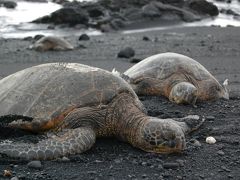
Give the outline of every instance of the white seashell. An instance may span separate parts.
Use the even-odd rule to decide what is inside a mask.
[[[216,139],[213,137],[211,136],[206,138],[206,143],[211,144],[215,144],[216,143]]]

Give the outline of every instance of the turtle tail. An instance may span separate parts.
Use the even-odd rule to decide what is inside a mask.
[[[75,129],[69,129],[62,132],[57,135],[54,135],[46,139],[41,141],[36,144],[20,143],[13,143],[9,141],[5,141],[0,143],[0,154],[4,154],[10,157],[31,160],[46,160],[55,159],[64,156],[72,154],[81,153],[91,148],[95,141],[96,136],[94,130],[91,128],[84,127],[80,127]]]

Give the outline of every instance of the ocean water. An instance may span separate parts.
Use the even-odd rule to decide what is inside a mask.
[[[21,1],[17,1],[18,6],[14,9],[8,9],[0,6],[0,37],[7,38],[23,38],[29,36],[34,36],[38,34],[51,35],[65,36],[69,34],[77,35],[83,33],[87,33],[90,35],[96,35],[100,34],[100,32],[92,29],[84,30],[75,29],[71,28],[48,29],[49,25],[45,24],[40,24],[28,23],[38,18],[49,14],[61,8],[62,6],[58,4],[53,3],[49,1],[46,3],[41,3]]]
[[[37,24],[29,23],[31,21],[55,11],[61,8],[61,5],[56,4],[51,2],[43,3],[17,1],[18,5],[15,9],[8,9],[0,6],[0,37],[7,38],[21,38],[29,36],[33,36],[37,34],[41,34],[48,35],[54,34],[60,36],[65,36],[68,34],[78,35],[82,33],[86,33],[90,35],[98,35],[102,33],[93,29],[84,30],[71,28],[52,29],[48,29],[48,25],[42,24]],[[225,27],[230,25],[235,26],[240,26],[240,17],[237,18],[231,15],[221,14],[215,18],[211,18],[196,22],[190,23],[182,23],[175,26],[179,27],[184,26],[209,26],[213,25]],[[213,0],[207,0],[213,2],[221,9],[230,9],[234,11],[240,15],[240,3],[236,0],[232,0],[232,3],[229,4],[225,3],[217,2]],[[126,33],[147,31],[163,29],[172,28],[173,26],[165,26],[163,27],[157,27],[146,29],[135,30],[123,32]],[[92,0],[77,0],[80,1],[94,1]]]

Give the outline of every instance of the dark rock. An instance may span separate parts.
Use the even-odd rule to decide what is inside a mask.
[[[142,15],[145,17],[157,17],[161,16],[161,13],[158,8],[155,4],[155,3],[150,2],[150,3],[142,7]]]
[[[132,7],[125,9],[123,15],[124,17],[131,21],[135,21],[139,20],[138,21],[142,19],[143,15],[142,17],[142,10],[138,8]]]
[[[239,14],[234,11],[230,9],[221,9],[220,12],[228,15],[239,16],[240,16]]]
[[[130,58],[134,56],[135,55],[135,51],[130,47],[127,47],[123,49],[118,53],[117,57],[118,56],[120,58]]]
[[[124,21],[118,18],[114,19],[110,22],[111,27],[116,30],[117,30],[121,28],[125,27],[125,25]]]
[[[102,10],[98,8],[92,8],[88,10],[87,10],[89,14],[90,17],[95,18],[101,16],[105,15],[104,14]]]
[[[17,3],[13,1],[0,1],[0,8],[2,6],[10,9],[14,9],[17,5]]]
[[[179,163],[164,163],[163,166],[165,169],[177,169],[179,167]]]
[[[77,24],[87,24],[89,20],[89,18],[87,14],[84,10],[72,8],[63,8],[54,12],[48,16],[45,16],[43,17],[33,21],[35,23],[46,23],[63,24],[67,24],[71,26],[73,26]]]
[[[86,34],[82,34],[81,36],[80,34],[79,41],[86,41],[90,40],[90,37]]]
[[[146,41],[150,41],[150,38],[146,36],[143,36],[143,40]]]
[[[132,58],[130,61],[130,63],[137,63],[141,61],[143,59],[136,58]]]
[[[219,10],[218,10],[217,6],[212,3],[205,0],[190,0],[187,2],[189,7],[195,11],[201,14],[206,14],[212,16],[217,16],[219,14]]]
[[[33,39],[33,37],[29,36],[24,38],[23,39],[23,40],[28,41],[34,40]]]
[[[87,47],[83,45],[79,44],[81,45],[76,46],[81,49],[86,49]]]
[[[160,10],[158,11],[161,11],[165,13],[166,13],[167,17],[171,16],[173,19],[174,17],[176,18],[180,17],[183,20],[187,22],[191,22],[193,21],[200,20],[201,18],[193,13],[189,11],[182,8],[176,7],[168,4],[164,4],[159,2],[154,2],[155,6]]]
[[[41,35],[35,35],[34,38],[35,42],[36,41],[42,38],[43,37],[45,36],[43,35],[39,34]]]
[[[27,164],[28,168],[39,169],[43,168],[42,167],[42,165],[40,161],[32,161]]]

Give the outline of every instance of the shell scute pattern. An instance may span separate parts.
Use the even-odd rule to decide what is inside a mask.
[[[134,78],[139,78],[141,77],[143,73],[145,77],[151,77],[156,78],[156,77],[161,80],[165,79],[171,76],[172,74],[177,73],[182,73],[191,74],[195,79],[200,80],[208,79],[208,78],[212,77],[210,73],[199,63],[186,56],[178,54],[172,53],[165,53],[161,54],[158,54],[145,59],[128,70],[123,74],[130,75],[132,75],[130,77],[136,79]]]
[[[0,90],[1,99],[0,106],[0,116],[11,114],[15,114],[42,119],[51,119],[60,115],[58,114],[74,107],[80,107],[95,104],[105,104],[111,101],[112,98],[121,91],[128,91],[132,94],[135,95],[127,83],[121,82],[120,78],[111,75],[106,71],[95,68],[91,68],[87,66],[78,64],[51,63],[49,64],[41,65],[26,69],[16,73],[7,78],[6,82],[3,78],[0,82],[1,87]],[[7,89],[2,90],[3,87],[7,87]]]

